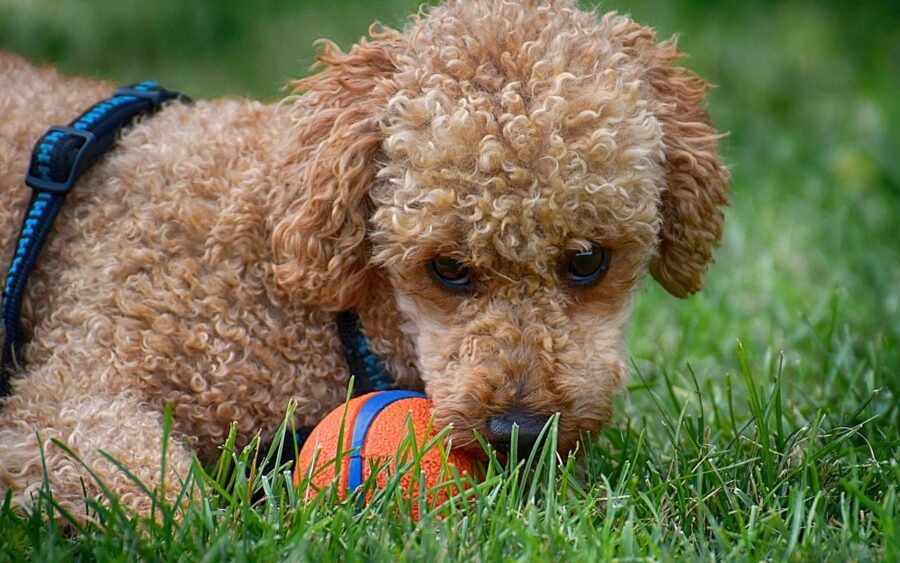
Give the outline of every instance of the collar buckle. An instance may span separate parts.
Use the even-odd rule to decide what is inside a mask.
[[[36,145],[32,160],[32,164],[29,168],[25,181],[27,185],[38,191],[59,195],[66,195],[73,187],[75,182],[87,166],[95,145],[95,135],[89,131],[66,126],[52,126]],[[81,140],[81,144],[74,149],[69,148],[70,154],[66,156],[68,160],[68,168],[65,179],[59,180],[53,179],[50,164],[56,152],[73,138]]]

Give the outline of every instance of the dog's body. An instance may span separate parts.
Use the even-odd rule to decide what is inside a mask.
[[[190,447],[208,460],[236,420],[240,444],[258,432],[271,438],[290,399],[298,401],[298,424],[312,424],[342,400],[349,375],[335,331],[334,313],[355,308],[371,347],[400,386],[426,389],[440,424],[453,423],[456,443],[464,443],[494,415],[512,412],[561,413],[561,445],[570,448],[582,430],[597,430],[609,419],[611,399],[627,375],[621,344],[635,286],[649,266],[663,286],[679,296],[694,292],[720,234],[727,179],[702,102],[704,82],[670,63],[677,57],[674,44],[656,44],[652,31],[614,14],[600,19],[561,0],[544,6],[478,0],[440,5],[402,31],[381,30],[345,54],[327,45],[320,58],[326,70],[297,84],[300,94],[272,107],[248,101],[174,103],[130,128],[71,193],[29,284],[22,317],[30,338],[22,371],[0,413],[0,495],[9,487],[24,505],[42,482],[42,449],[56,501],[82,514],[85,471],[49,439],[66,442],[128,505],[146,511],[150,500],[98,450],[108,452],[151,486],[159,483],[163,405],[174,405],[175,438],[169,446],[167,496],[171,500],[190,464]],[[34,142],[51,124],[64,124],[113,91],[109,84],[68,78],[0,53],[0,263],[8,264],[29,192],[21,182]],[[574,252],[603,247],[609,266],[588,284],[570,273]],[[464,269],[467,285],[435,278],[434,259],[448,256]]]

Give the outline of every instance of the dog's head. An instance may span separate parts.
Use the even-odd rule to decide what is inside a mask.
[[[440,423],[453,423],[456,443],[470,441],[474,428],[499,443],[513,420],[528,434],[549,414],[560,412],[561,448],[571,447],[581,430],[597,430],[610,418],[611,400],[627,376],[622,342],[635,288],[647,269],[672,294],[683,297],[701,288],[701,277],[721,234],[728,179],[703,102],[706,83],[674,62],[680,57],[673,41],[658,43],[652,30],[614,13],[599,18],[563,0],[546,3],[459,0],[433,8],[402,32],[380,29],[346,53],[327,43],[320,56],[325,71],[297,83],[306,98],[295,129],[305,148],[287,168],[306,190],[273,231],[277,282],[297,300],[338,310],[359,305],[375,277],[387,278],[404,319],[404,332],[416,345],[419,371]]]

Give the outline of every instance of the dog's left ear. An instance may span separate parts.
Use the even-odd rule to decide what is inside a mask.
[[[379,121],[392,89],[390,78],[395,70],[396,58],[406,45],[405,37],[395,30],[374,27],[369,30],[371,40],[363,39],[346,53],[330,42],[322,42],[316,63],[325,70],[291,84],[300,95],[294,98],[290,131],[279,143],[275,157],[279,188],[270,198],[269,205],[275,215],[270,238],[276,287],[292,302],[334,311],[355,308],[365,297],[371,274],[365,228],[372,208],[368,192],[376,176],[382,137]]]
[[[722,137],[712,126],[704,102],[707,83],[688,69],[672,65],[681,58],[675,39],[657,43],[652,29],[635,25],[626,27],[625,41],[646,68],[643,78],[645,91],[650,101],[652,110],[662,127],[667,167],[667,189],[662,198],[663,225],[660,234],[658,253],[650,265],[651,274],[664,288],[677,297],[685,297],[701,289],[703,275],[722,234],[724,217],[721,208],[728,204],[729,173],[718,152],[717,141]]]

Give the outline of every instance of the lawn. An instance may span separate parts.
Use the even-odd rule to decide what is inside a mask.
[[[0,560],[145,559],[176,560],[593,560],[612,558],[736,560],[900,560],[900,157],[900,9],[888,2],[635,0],[599,6],[631,13],[666,36],[680,32],[687,65],[717,85],[709,100],[716,126],[731,133],[722,147],[734,175],[733,205],[727,213],[725,237],[702,293],[679,302],[648,280],[638,302],[628,340],[634,373],[610,427],[572,458],[559,460],[546,449],[527,467],[493,467],[469,500],[427,511],[418,523],[405,517],[404,500],[388,491],[360,510],[355,503],[301,502],[282,474],[260,475],[249,485],[224,465],[246,461],[240,452],[195,475],[202,499],[177,520],[161,505],[159,522],[129,518],[114,507],[105,512],[106,523],[69,536],[37,517],[23,517],[0,505]],[[312,61],[312,40],[325,35],[347,46],[375,19],[398,26],[417,4],[408,0],[293,1],[181,1],[0,0],[0,47],[58,65],[69,72],[106,77],[122,84],[149,77],[194,96],[244,95],[276,100],[286,79],[301,75]],[[248,487],[268,490],[268,500],[253,504]]]

